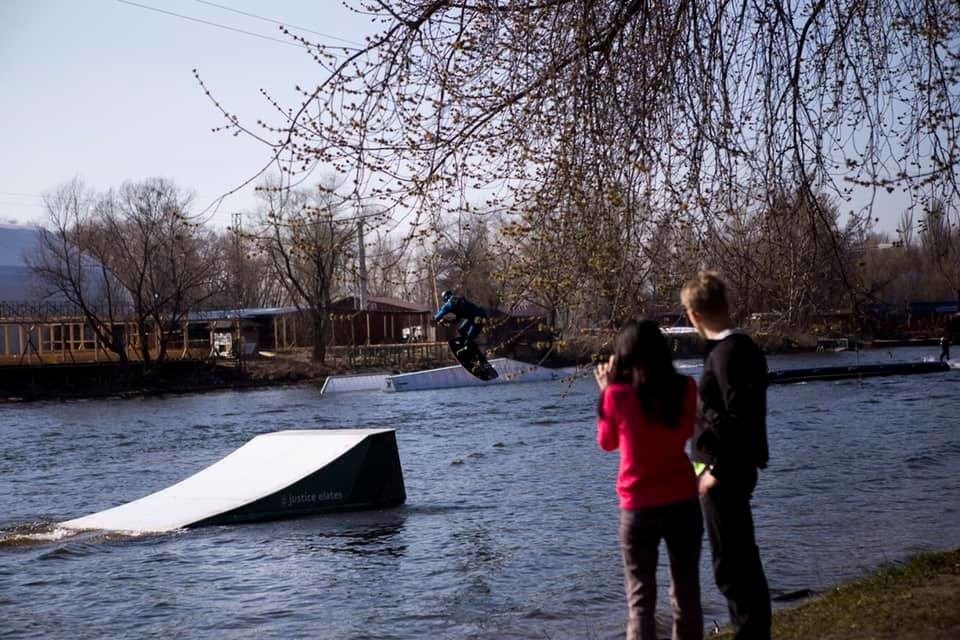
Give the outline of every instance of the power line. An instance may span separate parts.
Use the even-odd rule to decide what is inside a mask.
[[[360,47],[365,46],[360,43],[329,34],[323,33],[307,28],[287,23],[240,10],[227,6],[206,0],[193,0],[198,3],[211,6],[242,15],[290,28],[310,33],[327,38],[340,41]]]
[[[31,203],[10,201],[6,201],[0,200],[0,205],[26,207],[42,208],[44,205],[40,203]]]
[[[160,13],[190,21],[231,31],[238,33],[263,39],[299,48],[303,48],[303,45],[292,41],[280,39],[214,22],[177,13],[151,6],[134,2],[130,0],[116,0],[117,2]]]
[[[38,194],[19,192],[14,192],[0,191],[0,195],[5,196],[29,197],[32,198],[41,198],[46,197],[42,194]]]

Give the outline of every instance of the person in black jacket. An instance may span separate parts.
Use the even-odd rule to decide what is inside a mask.
[[[769,640],[771,636],[771,608],[769,590],[756,543],[750,502],[758,477],[758,470],[766,467],[769,455],[766,428],[767,365],[764,355],[751,338],[734,327],[729,311],[725,284],[715,272],[703,272],[683,286],[681,300],[691,323],[707,341],[707,353],[699,386],[700,410],[693,440],[692,456],[699,475],[699,493],[712,553],[715,582],[726,599],[736,640]]]

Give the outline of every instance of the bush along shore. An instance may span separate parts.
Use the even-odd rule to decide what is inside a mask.
[[[774,640],[952,640],[960,638],[960,547],[949,551],[919,554],[905,563],[888,566],[861,580],[834,588],[793,607],[774,612],[773,635]],[[709,638],[720,640],[732,639],[732,633],[727,630]]]

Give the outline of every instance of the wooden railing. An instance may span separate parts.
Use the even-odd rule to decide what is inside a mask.
[[[402,368],[422,362],[433,362],[449,360],[451,364],[455,364],[447,342],[416,342],[414,343],[373,345],[338,346],[327,347],[327,364],[342,365],[352,368],[382,367],[387,368]]]
[[[61,350],[52,350],[40,351],[31,349],[21,354],[0,354],[0,367],[83,364],[119,362],[118,354],[102,348],[93,349]],[[210,346],[205,344],[200,347],[190,346],[185,350],[181,344],[174,348],[168,348],[166,358],[171,361],[180,360],[204,360],[210,358]],[[140,362],[142,354],[137,349],[127,348],[127,357],[130,362]],[[151,349],[151,356],[156,357],[157,349]]]

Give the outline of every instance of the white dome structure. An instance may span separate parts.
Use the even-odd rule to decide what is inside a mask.
[[[16,306],[53,307],[63,314],[79,313],[79,309],[74,307],[63,293],[54,286],[37,276],[29,265],[28,259],[38,257],[43,250],[42,235],[48,232],[41,227],[0,224],[0,305]],[[84,258],[85,283],[84,288],[88,303],[95,302],[104,288],[102,271],[94,260]],[[127,305],[131,304],[131,297],[124,292],[121,299]]]
[[[22,303],[63,302],[62,296],[52,294],[35,276],[25,261],[30,254],[35,255],[38,250],[40,228],[34,227],[4,224],[0,224],[0,303]]]
[[[107,361],[114,357],[98,344],[94,330],[80,308],[69,300],[65,294],[36,274],[30,265],[44,250],[42,234],[47,232],[40,227],[0,224],[0,369],[5,365],[41,365]],[[88,303],[98,301],[97,291],[103,290],[102,270],[89,264],[84,267]],[[122,319],[108,319],[112,324],[113,340],[127,344],[130,327],[127,321]],[[130,294],[124,294],[128,305]]]

